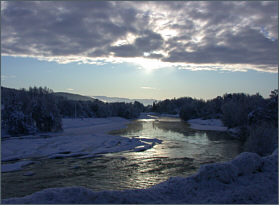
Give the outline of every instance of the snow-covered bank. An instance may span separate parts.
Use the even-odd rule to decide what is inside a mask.
[[[135,151],[149,149],[157,143],[162,143],[156,139],[152,141],[144,139],[140,139],[136,137],[130,138],[108,135],[107,132],[116,129],[124,128],[129,121],[119,117],[112,117],[110,118],[96,118],[74,119],[63,119],[63,125],[64,131],[60,133],[47,133],[42,136],[25,136],[14,138],[10,138],[2,141],[2,147],[1,152],[2,162],[12,160],[16,160],[34,158],[52,158],[75,157],[80,157],[84,158],[89,157],[93,157],[99,154],[124,151],[128,150]],[[21,162],[16,162],[19,164],[6,164],[2,165],[4,171],[15,171],[12,167],[20,168]]]
[[[227,127],[223,125],[223,122],[219,119],[211,119],[203,120],[199,118],[195,119],[192,119],[187,121],[192,129],[200,130],[204,130],[221,131],[227,131],[228,129]]]
[[[136,119],[154,119],[158,118],[157,114],[152,112],[142,112],[138,118]]]
[[[71,203],[87,204],[90,203],[128,203],[132,204],[137,203],[147,203],[151,204],[158,203],[201,203],[223,203],[232,204],[247,203],[251,204],[258,203],[272,203],[277,204],[278,200],[278,149],[272,155],[265,157],[261,157],[253,153],[242,153],[230,162],[203,165],[197,174],[187,178],[178,177],[174,177],[164,182],[147,189],[130,190],[120,191],[108,191],[94,192],[88,189],[81,187],[53,188],[43,190],[21,198],[2,199],[2,203],[30,203],[39,204],[58,203],[56,204]]]
[[[239,127],[231,128],[226,127],[220,119],[210,119],[204,120],[200,118],[195,118],[197,119],[192,119],[187,121],[187,123],[189,123],[191,128],[197,130],[217,131],[226,132],[232,136],[238,138],[238,135],[240,131],[240,129]],[[148,113],[141,113],[140,117],[137,119],[158,119],[159,117],[174,118],[179,118],[179,116],[178,114],[174,115],[170,114],[162,114],[150,112]],[[161,121],[163,121],[162,118]]]
[[[172,115],[174,114],[167,114],[161,113],[163,114],[152,112],[143,112],[143,114],[142,112],[138,118],[139,119],[156,119],[160,117],[166,117],[175,118],[179,118],[179,115],[178,114]]]
[[[117,129],[125,128],[126,126],[130,121],[126,119],[119,117],[109,117],[107,118],[91,118],[75,119],[69,118],[63,119],[63,128],[64,130],[62,134],[67,136],[72,135],[76,136],[77,135],[85,135],[89,134],[104,135],[108,133],[109,131]],[[60,133],[57,135],[61,135]]]

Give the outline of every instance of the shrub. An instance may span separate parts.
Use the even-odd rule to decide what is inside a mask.
[[[196,116],[196,109],[194,105],[192,104],[185,104],[180,111],[179,115],[181,119],[185,120],[186,121],[192,118],[195,118]]]
[[[32,117],[36,123],[36,127],[37,127],[39,131],[45,132],[54,131],[58,131],[62,129],[62,119],[59,113],[59,111],[55,103],[54,103],[53,99],[49,98],[50,99],[44,99],[40,98],[33,105],[33,109],[31,110],[32,116]]]
[[[30,115],[26,115],[21,111],[14,111],[13,114],[12,112],[6,122],[7,129],[9,134],[13,135],[26,134],[33,134],[36,132],[36,128],[34,124],[34,120],[32,119]]]
[[[223,113],[222,120],[226,126],[231,127],[242,126],[247,124],[248,119],[247,114],[248,116],[247,111],[243,104],[242,104],[235,102],[229,101],[222,106],[222,111]]]
[[[250,127],[250,134],[245,143],[244,148],[247,151],[256,153],[263,156],[270,154],[278,147],[278,128],[275,127],[270,124],[266,123],[262,123],[260,124],[255,124]]]

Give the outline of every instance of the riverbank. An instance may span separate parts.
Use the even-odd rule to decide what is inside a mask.
[[[53,188],[43,190],[21,198],[13,198],[2,200],[2,203],[23,203],[42,204],[55,203],[59,204],[68,203],[88,204],[97,203],[115,203],[119,204],[124,203],[132,204],[137,203],[145,203],[150,204],[161,203],[165,204],[170,203],[219,203],[234,204],[245,203],[252,204],[257,203],[278,204],[278,150],[275,150],[272,155],[265,157],[261,157],[253,153],[243,153],[238,156],[229,162],[204,165],[201,167],[197,174],[187,178],[178,177],[174,177],[164,182],[147,189],[143,189],[119,191],[108,191],[94,192],[88,189],[81,187]]]
[[[239,127],[230,128],[226,127],[220,119],[210,119],[204,120],[200,118],[195,118],[197,119],[191,119],[186,122],[190,124],[190,128],[195,130],[214,131],[223,132],[227,132],[230,136],[234,138],[239,139],[242,137],[240,135],[239,137],[240,129]]]
[[[219,119],[206,119],[206,120],[199,118],[195,118],[197,119],[192,119],[187,121],[187,122],[190,126],[190,128],[196,130],[211,131],[230,132],[235,133],[235,134],[239,131],[235,128],[233,128],[229,129],[228,127],[224,126],[223,122]],[[138,119],[156,119],[160,117],[175,118],[180,119],[178,114],[174,115],[168,114],[162,114],[150,112],[148,113],[141,113],[141,114]]]
[[[203,130],[220,131],[227,131],[228,129],[227,127],[223,125],[223,122],[219,119],[210,119],[204,120],[200,118],[196,118],[198,119],[192,119],[187,121],[187,123],[189,123],[191,128],[194,129],[199,130]]]
[[[3,199],[1,203],[116,203],[231,203],[277,203],[278,177],[278,155],[275,151],[272,156],[262,157],[252,153],[242,153],[233,160],[225,163],[219,163],[202,165],[197,173],[187,178],[181,177],[172,177],[166,181],[146,189],[128,189],[124,191],[103,191],[95,192],[84,187],[84,184],[79,185],[83,187],[72,187],[72,185],[68,185],[63,188],[45,188],[24,197],[16,198]],[[60,158],[73,157],[76,159],[91,158],[100,154],[111,152],[117,152],[128,150],[145,155],[154,149],[148,149],[161,141],[156,139],[136,138],[127,138],[125,137],[106,135],[109,130],[123,128],[131,121],[120,118],[98,118],[88,119],[64,119],[64,133],[47,133],[43,135],[6,139],[2,141],[2,161],[7,162],[2,165],[2,170],[15,171],[36,162],[36,158],[49,160],[51,159],[60,160]],[[87,170],[89,166],[83,166],[74,162],[69,166],[61,165],[66,168],[65,174],[73,172]],[[151,171],[163,162],[160,158],[160,163],[150,167]],[[90,183],[88,177],[96,177],[91,174],[86,177],[86,184]],[[27,172],[24,168],[25,176],[37,173]],[[213,141],[214,147],[220,144]],[[197,135],[191,138],[197,140]],[[57,185],[47,187],[62,187]],[[164,144],[156,145],[156,148]],[[133,176],[130,180],[136,180]],[[186,138],[181,135],[181,139]],[[90,164],[95,164],[91,160]],[[184,167],[189,167],[189,165],[184,165]],[[49,169],[54,169],[51,165]],[[139,172],[139,168],[134,169]],[[233,152],[230,148],[229,153]],[[147,150],[146,152],[137,152]],[[213,153],[209,152],[205,155]],[[124,172],[126,176],[128,172]]]
[[[96,156],[100,154],[118,152],[129,150],[136,151],[148,149],[161,141],[155,140],[157,139],[151,140],[140,139],[135,137],[131,139],[125,137],[108,135],[107,133],[112,130],[124,128],[131,121],[118,117],[112,117],[108,118],[95,118],[73,119],[63,119],[63,127],[64,131],[59,133],[47,133],[35,135],[5,138],[2,142],[1,156],[2,164],[2,172],[7,172],[20,170],[25,166],[34,162],[38,159],[60,158],[69,157],[88,158]]]

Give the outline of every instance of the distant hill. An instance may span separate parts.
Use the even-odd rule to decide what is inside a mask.
[[[145,106],[148,105],[152,105],[154,101],[157,101],[154,99],[135,99],[123,98],[115,97],[99,96],[92,96],[92,98],[94,98],[104,102],[124,102],[128,103],[132,102],[137,101],[145,105]]]
[[[136,99],[122,98],[116,97],[98,96],[85,96],[77,94],[62,92],[56,92],[55,95],[66,97],[67,99],[74,100],[88,101],[88,100],[92,101],[96,100],[96,99],[101,101],[110,103],[111,102],[123,102],[130,103],[136,101],[137,101],[145,105],[152,105],[155,100],[156,99]]]
[[[154,99],[136,99],[122,98],[116,97],[98,96],[87,96],[76,94],[64,92],[54,92],[54,95],[64,97],[70,100],[91,101],[99,100],[101,101],[110,103],[111,102],[121,102],[132,103],[135,101],[137,101],[141,103],[146,106],[148,105],[152,105],[154,101],[157,101]],[[17,89],[2,87],[1,85],[1,89],[2,95],[6,95],[4,94],[8,92],[18,93],[21,91]]]
[[[54,95],[64,97],[70,100],[91,101],[99,100],[101,101],[110,103],[111,102],[121,102],[132,103],[135,101],[137,101],[141,103],[146,106],[148,105],[152,105],[154,101],[157,101],[154,99],[136,99],[122,98],[116,97],[98,96],[87,96],[76,94],[64,92],[55,92]],[[5,95],[6,92],[13,92],[17,93],[21,91],[16,89],[3,87],[1,86],[2,95]]]
[[[75,94],[64,92],[55,92],[54,94],[58,96],[61,96],[66,98],[70,100],[85,101],[94,101],[95,99],[91,97],[87,96],[79,95],[80,94]]]

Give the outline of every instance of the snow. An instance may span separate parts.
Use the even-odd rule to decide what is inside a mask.
[[[136,138],[138,137],[130,138],[108,135],[107,132],[116,129],[124,128],[129,121],[119,117],[113,117],[109,118],[97,118],[75,119],[63,119],[64,131],[60,133],[46,133],[42,135],[15,137],[2,140],[2,147],[1,152],[2,162],[15,159],[42,158],[52,158],[75,157],[87,158],[96,156],[100,154],[130,150],[133,151],[139,151],[138,147],[143,146],[145,150],[152,147],[157,143],[161,143],[156,139],[151,140]],[[5,168],[6,171],[10,169]]]
[[[106,191],[94,192],[88,189],[81,187],[51,188],[43,190],[21,198],[2,199],[2,203],[25,203],[44,204],[55,203],[59,204],[68,203],[72,204],[75,203],[83,204],[94,203],[115,203],[119,204],[124,203],[134,204],[139,203],[147,203],[151,204],[160,203],[170,203],[174,204],[179,203],[197,203],[201,204],[210,203],[223,203],[230,204],[235,203],[239,204],[246,203],[250,204],[259,203],[278,203],[278,149],[276,149],[271,156],[261,157],[253,153],[242,153],[230,162],[209,164],[203,165],[197,173],[187,178],[179,177],[172,177],[166,181],[147,189],[141,189],[118,191]]]
[[[219,119],[211,119],[203,120],[200,118],[196,118],[198,119],[192,119],[187,121],[192,129],[200,130],[204,130],[221,131],[227,131],[228,129],[227,127],[223,125],[222,121]],[[235,131],[234,129],[233,131]]]
[[[262,167],[263,161],[260,156],[254,153],[244,152],[242,154],[236,157],[232,163],[234,165],[237,167],[238,167],[238,174],[244,174],[242,175],[249,174],[250,174],[259,169]]]
[[[1,167],[1,172],[9,172],[21,170],[23,166],[27,166],[27,165],[35,163],[32,161],[20,161],[18,162],[6,164],[2,164]]]
[[[78,135],[89,134],[93,133],[97,135],[98,134],[105,134],[110,131],[112,130],[119,129],[127,127],[126,126],[130,121],[126,119],[119,117],[110,117],[106,118],[93,118],[73,119],[63,119],[63,123],[64,135]]]

